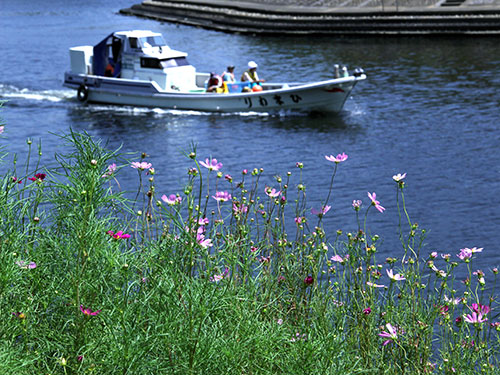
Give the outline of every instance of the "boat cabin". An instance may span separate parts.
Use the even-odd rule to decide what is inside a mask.
[[[137,80],[154,81],[163,91],[189,91],[196,88],[196,69],[188,62],[186,53],[170,49],[166,44],[162,34],[144,30],[113,32],[95,46],[82,46],[70,48],[71,69],[72,73]]]

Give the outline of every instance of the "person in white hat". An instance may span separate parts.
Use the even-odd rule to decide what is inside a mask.
[[[242,83],[243,82],[251,82],[253,87],[253,85],[261,83],[266,81],[263,79],[259,79],[257,72],[257,67],[258,67],[257,63],[253,61],[249,61],[248,64],[248,68],[243,74],[241,78]]]

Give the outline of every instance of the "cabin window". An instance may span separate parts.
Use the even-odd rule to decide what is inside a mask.
[[[165,46],[166,43],[161,35],[157,35],[159,36],[152,36],[144,37],[140,38],[140,43],[142,47],[152,47]]]
[[[162,65],[159,59],[153,58],[141,58],[141,67],[145,68],[162,69],[163,69]]]
[[[182,66],[190,65],[186,58],[187,57],[176,57],[178,58],[173,58],[165,59],[161,60],[161,63],[164,68],[168,68]]]
[[[138,43],[138,39],[134,37],[130,37],[132,38],[129,38],[129,42],[130,46],[132,49],[136,49],[139,48]]]

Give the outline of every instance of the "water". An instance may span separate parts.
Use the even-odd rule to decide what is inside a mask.
[[[273,184],[273,175],[296,171],[295,162],[303,162],[310,207],[319,205],[326,195],[332,167],[323,156],[345,152],[349,155],[348,161],[340,165],[331,201],[333,208],[325,217],[329,232],[355,230],[352,199],[361,199],[368,205],[367,191],[375,192],[387,211],[382,215],[373,210],[368,220],[373,230],[384,238],[380,257],[400,256],[395,225],[397,221],[394,174],[408,172],[406,197],[411,218],[429,231],[424,253],[434,251],[455,254],[463,247],[485,247],[475,266],[484,270],[500,264],[498,237],[500,230],[499,194],[500,190],[500,73],[500,45],[497,37],[466,37],[454,38],[428,37],[314,38],[302,37],[286,38],[234,35],[119,15],[118,10],[132,5],[134,1],[123,0],[53,1],[3,0],[0,4],[0,42],[2,46],[0,82],[0,97],[9,101],[2,111],[10,150],[25,156],[27,139],[41,140],[47,162],[52,162],[51,155],[62,148],[58,135],[69,130],[84,131],[109,143],[111,148],[123,145],[124,151],[146,152],[157,171],[157,191],[161,194],[179,193],[190,163],[181,153],[189,150],[191,143],[197,144],[199,159],[212,156],[223,162],[225,172],[237,177],[242,169],[264,168],[266,183]],[[189,61],[200,70],[222,72],[228,63],[236,65],[236,73],[240,75],[249,59],[259,62],[259,75],[269,81],[313,81],[330,78],[334,63],[347,64],[351,69],[362,65],[369,78],[356,86],[342,113],[328,116],[236,114],[215,114],[80,104],[75,98],[75,93],[62,87],[63,74],[69,67],[68,47],[96,44],[112,31],[122,29],[150,29],[162,32],[171,47],[189,52]],[[135,188],[132,177],[124,176],[126,187]]]

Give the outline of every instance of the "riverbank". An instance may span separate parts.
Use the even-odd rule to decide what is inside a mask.
[[[450,0],[433,1],[425,0],[418,1],[394,0],[381,1],[331,0],[316,1],[296,0],[289,1],[277,0],[263,0],[251,2],[222,0],[213,1],[203,0],[160,0],[150,1],[146,0],[141,3],[119,11],[123,14],[132,15],[228,32],[250,34],[293,35],[310,34],[323,35],[419,35],[426,34],[449,35],[459,34],[486,35],[500,35],[500,0],[483,1],[473,0],[460,1]]]
[[[171,169],[171,165],[154,164],[146,153],[129,161],[119,149],[109,150],[87,135],[72,132],[61,137],[71,149],[54,157],[57,163],[41,164],[41,150],[24,166],[4,170],[0,203],[0,261],[3,267],[0,277],[0,337],[0,374],[118,374],[291,374],[473,374],[498,375],[499,343],[498,300],[495,288],[499,268],[475,271],[480,258],[489,256],[482,248],[462,248],[457,255],[424,250],[425,230],[412,220],[406,204],[406,172],[388,178],[397,190],[398,215],[403,219],[393,233],[399,233],[400,246],[386,259],[380,253],[386,238],[370,234],[377,217],[385,217],[391,202],[372,192],[351,203],[358,224],[349,231],[326,232],[324,217],[336,216],[331,193],[338,180],[352,171],[353,160],[345,152],[322,156],[322,173],[317,176],[330,186],[322,205],[309,209],[309,189],[303,179],[304,164],[298,161],[294,170],[265,187],[262,167],[229,176],[226,163],[190,150],[184,162],[189,171],[184,183],[169,191],[158,190],[155,179]],[[126,174],[135,174],[138,187],[135,200],[128,200],[120,190]],[[34,151],[28,141],[28,154]]]

